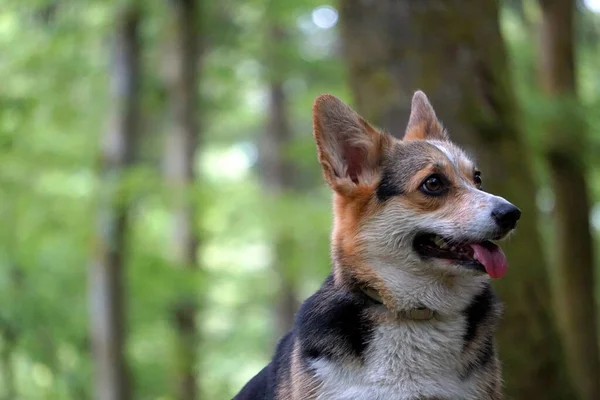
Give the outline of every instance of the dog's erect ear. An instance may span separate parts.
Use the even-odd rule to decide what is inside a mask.
[[[351,108],[335,96],[329,95],[321,95],[315,101],[313,108],[313,120],[314,136],[317,146],[318,157],[324,171],[325,177],[330,186],[340,194],[349,195],[358,185],[369,185],[377,182],[379,178],[379,171],[381,160],[385,147],[391,145],[391,137],[380,133],[372,127]]]
[[[425,94],[421,91],[416,91],[412,97],[411,112],[405,135],[403,140],[449,140],[448,136],[442,125],[437,118],[434,110]]]

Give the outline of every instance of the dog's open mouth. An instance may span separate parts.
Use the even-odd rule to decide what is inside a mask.
[[[501,248],[495,244],[489,241],[470,243],[462,241],[458,244],[454,241],[449,240],[434,234],[423,234],[417,236],[414,242],[415,249],[422,257],[437,258],[446,260],[454,264],[488,273],[493,278],[500,278],[506,273],[507,267],[507,260]]]

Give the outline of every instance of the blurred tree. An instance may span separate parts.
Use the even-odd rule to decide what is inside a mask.
[[[289,153],[293,135],[288,116],[288,100],[284,89],[285,73],[282,67],[286,63],[282,59],[286,46],[290,44],[286,40],[287,35],[283,26],[277,22],[277,15],[268,15],[270,21],[266,28],[266,59],[265,64],[267,73],[269,105],[267,126],[260,147],[262,168],[261,172],[263,184],[274,201],[283,202],[295,189],[295,181],[294,166],[290,160]],[[294,256],[296,245],[293,236],[285,226],[274,221],[272,243],[274,250],[274,254],[272,267],[278,282],[278,298],[275,311],[276,330],[275,332],[277,340],[285,334],[293,325],[295,313],[298,307],[298,302],[293,272],[289,262]]]
[[[172,214],[171,241],[173,261],[179,268],[197,270],[197,255],[199,240],[197,229],[198,221],[198,214],[192,189],[196,183],[195,156],[198,149],[199,133],[197,120],[198,104],[197,99],[200,61],[199,36],[199,3],[195,0],[173,0],[168,2],[173,15],[170,24],[172,39],[166,61],[166,73],[171,116],[173,124],[168,131],[165,152],[165,174],[168,186],[172,186],[174,197],[174,209]],[[197,378],[197,367],[199,363],[197,353],[199,342],[196,315],[199,311],[195,292],[184,291],[173,305],[172,314],[176,337],[175,350],[176,363],[175,378],[175,398],[181,400],[193,400],[198,398],[200,391]]]
[[[129,375],[124,352],[125,344],[125,257],[127,249],[128,217],[127,199],[123,197],[122,182],[124,170],[134,162],[134,154],[138,138],[137,130],[139,101],[138,90],[139,65],[138,10],[133,7],[125,7],[118,17],[114,54],[112,77],[112,90],[113,110],[104,139],[100,163],[102,178],[99,193],[100,207],[96,229],[94,258],[90,270],[90,308],[93,351],[96,364],[95,385],[95,398],[99,400],[123,400],[130,398]]]
[[[6,179],[2,179],[2,204],[0,216],[5,227],[1,232],[3,247],[1,252],[8,268],[7,277],[10,283],[10,289],[5,291],[5,297],[12,300],[18,298],[16,292],[22,289],[23,272],[17,265],[15,229],[17,225],[16,208],[16,197],[14,192],[18,192],[18,185],[11,184]],[[16,397],[15,366],[15,355],[17,351],[18,339],[18,320],[10,313],[1,313],[0,318],[0,360],[1,382],[0,399],[5,400],[12,400]],[[8,192],[12,193],[10,197]]]
[[[573,0],[540,0],[542,14],[541,33],[540,76],[543,90],[550,100],[549,109],[545,124],[547,134],[546,154],[554,191],[555,204],[554,215],[556,220],[553,251],[555,256],[557,298],[556,303],[561,324],[566,358],[572,379],[581,399],[590,400],[600,398],[600,355],[595,304],[593,243],[589,218],[590,214],[589,192],[586,171],[587,128],[577,99],[576,82],[574,25],[577,2]]]
[[[411,95],[416,88],[423,89],[429,96],[441,120],[449,127],[451,138],[478,155],[485,187],[517,204],[524,211],[517,238],[502,244],[511,265],[508,276],[496,284],[502,298],[506,304],[505,316],[498,335],[507,393],[513,398],[526,399],[563,400],[570,397],[570,386],[563,372],[559,337],[551,317],[549,303],[550,293],[545,262],[536,219],[536,186],[530,168],[530,159],[519,123],[503,41],[499,30],[497,1],[422,0],[418,2],[385,0],[376,4],[355,0],[341,0],[340,15],[344,52],[350,71],[350,84],[354,90],[358,110],[371,120],[396,135],[402,136],[408,117]]]
[[[11,326],[8,321],[0,321],[1,342],[0,357],[0,370],[2,371],[2,375],[3,390],[0,394],[4,400],[12,400],[16,398],[15,378],[14,369],[14,362],[13,357],[16,347],[16,335],[13,328]]]
[[[523,23],[527,23],[527,20],[525,8],[525,4],[524,4],[526,0],[506,0],[507,5],[512,9],[513,9],[519,18]]]

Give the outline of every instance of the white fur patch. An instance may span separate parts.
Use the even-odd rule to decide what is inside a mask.
[[[457,167],[457,163],[453,154],[444,146],[441,143],[433,141],[428,142],[432,144],[443,153],[454,166],[455,168]]]
[[[475,189],[471,184],[465,185],[464,198],[461,205],[429,212],[412,209],[401,202],[389,201],[378,214],[362,224],[356,240],[362,261],[369,266],[383,284],[398,309],[409,309],[422,306],[435,310],[440,317],[427,321],[396,321],[377,325],[364,354],[364,363],[321,360],[311,362],[318,380],[323,382],[318,399],[325,400],[415,400],[420,398],[482,400],[482,386],[489,378],[476,371],[466,380],[461,379],[462,370],[468,362],[464,353],[463,336],[467,330],[467,323],[463,311],[490,280],[488,274],[459,266],[438,258],[423,259],[414,251],[413,242],[418,233],[433,233],[459,241],[477,242],[496,236],[497,226],[490,212],[505,199]],[[441,143],[431,142],[449,158],[456,169],[462,159]]]
[[[471,380],[461,381],[460,376],[460,357],[463,343],[462,338],[465,327],[465,317],[458,315],[443,321],[403,321],[398,323],[379,325],[376,329],[365,356],[364,365],[343,365],[321,359],[313,362],[312,366],[322,383],[319,399],[336,400],[364,399],[373,400],[412,400],[431,397],[450,399],[478,400],[476,383]]]
[[[423,260],[414,252],[413,243],[416,232],[434,232],[448,237],[465,236],[475,238],[489,236],[496,228],[490,212],[495,196],[473,189],[472,202],[482,206],[469,218],[457,223],[441,211],[422,214],[392,202],[380,213],[362,227],[359,236],[364,260],[384,283],[399,308],[404,309],[424,306],[439,312],[440,318],[429,321],[403,321],[378,325],[366,351],[363,365],[316,360],[312,365],[319,379],[323,381],[322,392],[317,399],[340,400],[360,399],[377,400],[412,400],[426,398],[477,400],[481,399],[480,382],[476,374],[464,381],[459,377],[465,361],[461,359],[463,348],[463,336],[467,329],[465,317],[462,313],[490,279],[488,275],[452,265],[440,259]]]

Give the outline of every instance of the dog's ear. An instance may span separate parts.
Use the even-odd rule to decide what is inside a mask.
[[[378,182],[381,159],[386,146],[391,145],[391,137],[379,132],[368,123],[346,104],[336,97],[331,95],[321,95],[315,101],[313,108],[313,130],[317,148],[318,157],[328,184],[337,192],[344,195],[349,195],[358,185],[369,185]]]
[[[416,91],[412,97],[411,112],[405,135],[403,140],[449,140],[447,133],[437,118],[434,110],[424,92],[420,91]]]

